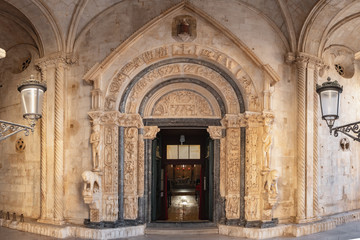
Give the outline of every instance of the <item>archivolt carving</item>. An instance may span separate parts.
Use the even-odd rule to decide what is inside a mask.
[[[114,77],[109,85],[105,100],[105,110],[114,110],[115,106],[114,101],[117,101],[113,98],[120,95],[121,87],[127,81],[126,77],[132,78],[135,73],[140,71],[138,69],[146,64],[175,56],[180,56],[193,58],[197,58],[199,57],[207,61],[217,63],[232,73],[232,77],[236,80],[246,94],[247,103],[249,104],[249,108],[254,110],[259,108],[260,106],[256,90],[254,85],[250,77],[236,61],[225,54],[219,51],[205,47],[193,44],[175,44],[167,46],[163,46],[144,53],[133,59],[124,66],[120,70],[116,77]],[[161,78],[161,71],[165,71],[163,67],[161,67],[162,70],[156,74]],[[131,97],[132,98],[136,98],[135,93]],[[163,73],[163,77],[167,72]],[[136,93],[139,89],[135,90]],[[151,76],[155,78],[155,75]],[[177,70],[173,68],[173,70]]]
[[[168,94],[162,97],[156,104],[153,110],[152,114],[153,116],[170,117],[210,117],[215,115],[209,103],[201,96],[193,92],[189,91],[181,90],[183,91],[176,91]]]
[[[141,79],[137,82],[131,91],[129,99],[127,100],[127,104],[126,108],[128,113],[136,113],[139,105],[144,96],[153,85],[161,83],[160,82],[172,77],[172,78],[188,76],[194,76],[194,75],[211,82],[211,84],[218,88],[218,92],[222,94],[229,109],[227,110],[230,112],[236,113],[240,111],[240,109],[236,94],[232,87],[220,74],[209,68],[201,65],[193,64],[185,64],[180,63],[176,64],[171,64],[163,66],[149,72]]]

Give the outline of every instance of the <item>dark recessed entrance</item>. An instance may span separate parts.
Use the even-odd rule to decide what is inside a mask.
[[[152,195],[151,222],[194,222],[213,221],[213,167],[214,163],[213,152],[213,142],[205,129],[161,129],[157,137],[153,142],[152,161]]]

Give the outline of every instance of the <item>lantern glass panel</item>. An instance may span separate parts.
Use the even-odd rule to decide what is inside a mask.
[[[41,118],[42,101],[44,92],[43,90],[35,87],[30,87],[26,88],[21,89],[21,95],[22,107],[24,118],[33,119]]]
[[[339,91],[333,90],[325,90],[320,93],[321,104],[323,119],[336,119],[338,118],[339,104]]]

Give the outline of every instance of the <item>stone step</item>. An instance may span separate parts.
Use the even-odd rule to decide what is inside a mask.
[[[188,228],[163,228],[153,227],[149,227],[145,229],[145,234],[152,235],[188,235],[217,234],[219,232],[217,227]]]

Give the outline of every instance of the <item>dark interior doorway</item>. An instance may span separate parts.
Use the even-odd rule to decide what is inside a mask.
[[[183,222],[212,221],[213,215],[213,143],[205,129],[161,129],[157,137],[153,142],[152,171],[152,203],[151,220],[154,222],[164,221],[169,222]]]

